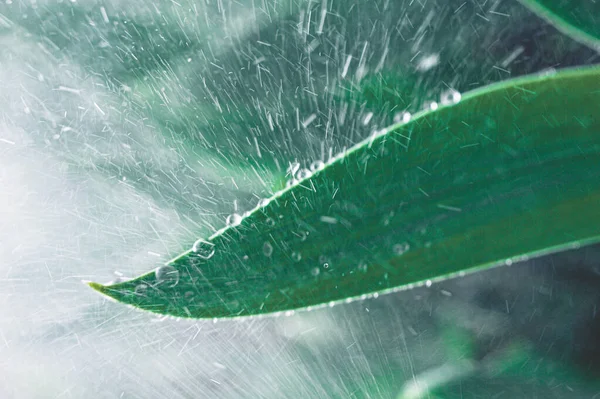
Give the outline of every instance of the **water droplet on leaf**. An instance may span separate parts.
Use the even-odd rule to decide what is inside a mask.
[[[368,266],[367,262],[361,261],[358,266],[358,270],[364,273],[365,272],[367,272]]]
[[[139,284],[135,287],[134,292],[135,294],[139,296],[145,296],[147,292],[148,286],[145,284]]]
[[[397,255],[401,255],[407,252],[410,248],[410,247],[409,243],[405,242],[401,243],[399,243],[394,245],[393,248],[394,253]]]
[[[226,218],[226,222],[227,226],[238,226],[241,222],[243,217],[236,213],[233,213]]]
[[[440,99],[440,103],[443,105],[450,105],[457,104],[461,99],[461,94],[457,91],[453,89],[451,89],[442,93]]]
[[[437,102],[433,101],[430,101],[432,102],[427,103],[425,108],[429,110],[433,111],[437,110],[439,106]]]
[[[311,171],[316,172],[314,171],[322,170],[325,166],[324,162],[320,161],[322,160],[316,160],[318,161],[314,161],[310,166]]]
[[[259,200],[258,205],[259,208],[262,208],[266,206],[270,203],[270,199],[264,198],[263,198]]]
[[[193,245],[192,250],[197,256],[203,259],[210,259],[214,255],[215,251],[215,246],[214,244],[203,239],[198,239]]]
[[[273,251],[273,247],[269,242],[265,242],[263,245],[263,253],[266,257],[270,257],[272,255]]]
[[[304,169],[300,169],[297,174],[296,177],[298,180],[302,180],[310,177],[312,174],[308,169],[302,168]]]
[[[293,252],[291,256],[292,258],[295,262],[299,262],[302,258],[302,257],[301,253],[297,252]]]
[[[155,272],[155,276],[157,283],[162,284],[168,285],[170,287],[177,285],[179,281],[179,271],[174,268],[175,267],[168,265],[158,267]]]
[[[301,231],[300,234],[300,241],[306,241],[310,233],[308,232],[310,231]]]
[[[292,162],[294,163],[290,163],[290,165],[287,170],[287,173],[291,176],[295,176],[296,172],[298,171],[300,167],[300,163],[296,162]]]
[[[397,113],[394,115],[394,119],[393,119],[395,123],[408,123],[411,119],[412,115],[408,112],[400,112],[402,113]]]

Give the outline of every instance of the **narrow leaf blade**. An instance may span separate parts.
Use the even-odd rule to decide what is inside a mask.
[[[597,106],[600,102],[600,68],[566,70],[553,75],[525,77],[467,93],[459,104],[423,113],[405,125],[398,125],[354,147],[317,173],[271,198],[269,204],[255,210],[237,226],[225,228],[208,239],[210,252],[196,244],[197,252],[189,250],[156,271],[122,283],[106,286],[91,282],[92,288],[121,302],[156,313],[193,318],[216,318],[254,315],[315,306],[412,286],[518,260],[600,241],[600,120],[597,116]]]

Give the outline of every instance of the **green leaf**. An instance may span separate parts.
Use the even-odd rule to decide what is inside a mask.
[[[507,263],[534,256],[600,241],[600,119],[596,116],[600,97],[600,68],[587,68],[521,78],[466,93],[459,104],[440,107],[437,111],[418,114],[409,123],[397,125],[361,143],[330,162],[326,168],[275,195],[265,207],[256,209],[238,225],[219,230],[206,242],[196,242],[198,252],[188,251],[154,271],[130,281],[107,286],[89,283],[95,289],[119,301],[148,311],[181,317],[216,318],[253,315],[290,310],[356,298],[369,293],[383,292]]]
[[[572,37],[582,42],[594,47],[598,47],[600,38],[600,2],[587,0],[521,0],[523,4],[539,15],[546,19],[560,30]]]

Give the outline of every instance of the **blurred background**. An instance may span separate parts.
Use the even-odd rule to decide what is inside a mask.
[[[165,319],[110,302],[81,283],[83,279],[104,282],[148,272],[224,225],[227,214],[244,211],[285,185],[286,169],[295,162],[305,165],[327,158],[390,124],[401,111],[416,112],[452,88],[462,92],[516,76],[599,62],[598,52],[568,38],[514,0],[163,0],[1,0],[0,12],[0,398],[600,398],[600,247],[584,248],[373,299],[281,317],[219,321]]]

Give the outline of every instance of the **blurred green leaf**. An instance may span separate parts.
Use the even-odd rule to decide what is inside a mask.
[[[600,241],[600,170],[597,166],[600,153],[600,119],[596,118],[600,92],[600,68],[587,68],[517,79],[465,94],[460,103],[417,115],[410,123],[394,125],[333,159],[325,168],[308,177],[308,171],[298,171],[306,178],[269,199],[269,203],[221,230],[156,270],[130,281],[108,286],[90,283],[93,288],[121,302],[152,312],[182,317],[213,318],[254,315],[303,308],[424,283],[431,279],[445,279],[466,271],[474,271],[572,247]],[[458,100],[458,92],[449,97]]]
[[[576,39],[584,43],[597,47],[600,39],[600,2],[587,0],[521,0],[525,5],[557,27],[557,28]]]

